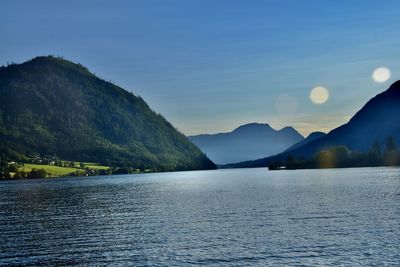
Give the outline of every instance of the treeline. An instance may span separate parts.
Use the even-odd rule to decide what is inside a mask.
[[[400,166],[400,151],[397,147],[394,137],[389,137],[386,142],[384,150],[381,148],[381,144],[376,141],[367,152],[355,151],[351,151],[347,146],[337,146],[318,152],[311,159],[306,159],[303,157],[296,158],[289,154],[285,162],[275,162],[268,165],[270,170],[283,169],[306,169],[329,168],[365,167],[390,166]]]
[[[32,160],[28,163],[41,164],[37,166],[54,166],[68,168],[75,168],[75,171],[63,176],[96,176],[107,175],[130,174],[135,174],[139,173],[152,172],[157,171],[153,169],[139,169],[131,167],[119,167],[113,166],[106,168],[91,168],[84,165],[86,164],[82,162],[78,163],[77,162],[60,160],[54,161],[49,161],[46,159],[41,159],[37,158],[34,160]],[[24,163],[17,163],[12,161],[2,160],[0,158],[0,179],[32,179],[41,178],[52,177],[50,173],[44,168],[33,168],[29,171],[24,171],[23,169]]]
[[[44,169],[37,169],[33,168],[32,170],[28,172],[22,171],[20,170],[20,166],[16,164],[10,164],[9,162],[5,161],[0,161],[0,179],[22,179],[26,178],[30,179],[45,178],[49,176],[49,173]]]

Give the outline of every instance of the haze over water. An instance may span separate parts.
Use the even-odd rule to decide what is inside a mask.
[[[67,178],[39,180],[5,181],[0,183],[0,265],[66,265],[70,264],[93,265],[182,266],[205,264],[217,266],[318,265],[342,265],[355,266],[378,265],[400,265],[400,168],[360,168],[356,169],[341,169],[282,171],[269,172],[264,169],[244,169],[98,177],[92,178]]]

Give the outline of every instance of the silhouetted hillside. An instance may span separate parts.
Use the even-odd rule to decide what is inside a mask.
[[[0,69],[0,151],[2,158],[21,159],[35,155],[54,156],[68,160],[97,162],[108,165],[127,166],[143,169],[164,170],[207,169],[216,167],[202,152],[160,115],[151,110],[142,99],[119,87],[98,78],[82,66],[63,59],[50,57],[38,57],[22,64],[14,64]]]
[[[320,151],[329,149],[329,148],[342,145],[353,151],[367,152],[375,142],[383,147],[389,137],[393,137],[395,142],[400,143],[400,80],[391,85],[389,89],[379,94],[367,102],[365,106],[353,116],[349,122],[333,130],[324,136],[308,143],[300,147],[294,148],[273,156],[267,157],[253,161],[241,162],[237,164],[231,164],[224,167],[257,167],[266,166],[270,163],[286,160],[289,155],[298,158],[310,158]]]
[[[292,150],[300,147],[310,142],[320,138],[326,135],[325,133],[321,132],[312,132],[304,139],[297,143],[285,150],[286,151]]]

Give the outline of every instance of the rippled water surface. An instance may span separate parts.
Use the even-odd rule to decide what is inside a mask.
[[[333,265],[359,266],[374,265],[400,265],[400,168],[361,168],[355,169],[282,171],[269,172],[264,169],[249,169],[188,172],[43,180],[5,181],[0,182],[0,265],[102,265],[169,266],[210,265],[220,266]]]

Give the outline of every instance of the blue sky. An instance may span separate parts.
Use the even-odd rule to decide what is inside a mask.
[[[0,64],[11,62],[21,62],[39,55],[58,55],[86,66],[93,72],[144,98],[154,110],[161,113],[185,134],[210,133],[228,131],[246,122],[267,122],[277,129],[291,124],[303,134],[317,130],[328,131],[344,123],[373,96],[387,88],[391,83],[399,78],[400,64],[400,1],[345,1],[279,0],[275,1],[187,0],[178,1],[164,0],[156,1],[145,0],[141,1],[1,1],[0,6]],[[328,88],[331,96],[325,104],[315,105],[309,99],[310,90],[318,84]],[[386,83],[376,83],[370,78],[374,68],[385,66],[391,70],[392,76]]]

